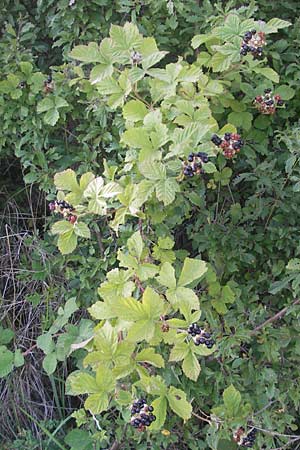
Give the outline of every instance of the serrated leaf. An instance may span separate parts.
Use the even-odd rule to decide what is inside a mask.
[[[90,239],[91,235],[90,231],[88,227],[85,223],[81,222],[77,222],[74,226],[74,233],[78,236]]]
[[[169,361],[173,361],[177,362],[182,360],[186,357],[189,352],[189,347],[187,343],[185,342],[181,342],[177,344],[172,348],[169,358]]]
[[[275,83],[279,83],[279,76],[277,72],[271,68],[253,68],[253,70],[255,73],[263,75],[263,76],[272,81]]]
[[[72,58],[78,60],[82,62],[87,63],[101,62],[102,60],[98,44],[94,42],[91,42],[87,45],[79,45],[73,48],[69,55]]]
[[[278,29],[287,28],[285,27],[291,26],[291,23],[287,21],[277,18],[272,18],[272,19],[268,21],[264,29],[265,32],[268,33],[272,33],[277,32]]]
[[[163,368],[164,366],[164,361],[163,357],[159,354],[155,353],[155,349],[150,347],[145,349],[144,349],[137,354],[135,358],[136,362],[140,361],[145,362],[159,368]]]
[[[175,270],[169,262],[166,262],[162,264],[160,272],[158,277],[157,278],[158,282],[164,286],[168,287],[169,288],[175,288],[176,286]]]
[[[148,70],[148,69],[156,64],[162,59],[165,58],[163,57],[169,53],[165,51],[157,51],[145,57],[143,57],[142,62],[142,66],[144,70]]]
[[[77,181],[75,172],[71,169],[66,170],[55,174],[54,179],[54,183],[57,189],[60,190],[72,191],[76,191],[80,188]]]
[[[53,235],[59,234],[59,235],[73,231],[74,225],[69,222],[70,221],[65,220],[61,220],[61,221],[56,222],[52,225],[51,230],[51,231]]]
[[[229,387],[223,391],[223,399],[226,410],[229,417],[235,417],[238,413],[240,407],[241,401],[241,395],[238,390],[236,390],[232,384]]]
[[[167,178],[163,180],[160,180],[156,185],[156,193],[158,200],[163,202],[165,206],[169,205],[170,204],[175,200],[175,196],[178,191],[180,190],[179,186],[177,182],[174,178]]]
[[[105,185],[102,188],[99,194],[104,198],[111,198],[116,196],[122,193],[123,191],[122,187],[117,183],[112,181],[110,182],[109,182]]]
[[[188,258],[185,258],[183,267],[180,276],[178,283],[179,286],[185,286],[189,284],[203,276],[206,272],[207,270],[207,266],[205,262],[201,260]]]
[[[182,367],[183,371],[188,378],[196,382],[200,373],[200,366],[199,362],[194,353],[190,350],[186,356],[185,357],[183,361]]]
[[[137,258],[139,261],[141,257],[144,247],[143,238],[142,240],[141,232],[137,231],[128,239],[127,244],[130,254]]]
[[[65,438],[65,440],[66,444],[70,446],[72,450],[86,450],[91,447],[93,441],[92,440],[91,434],[87,431],[78,429],[74,429],[69,432]]]
[[[123,116],[126,120],[130,120],[132,122],[142,121],[146,115],[147,115],[148,111],[144,103],[139,100],[132,100],[125,104],[123,108]]]
[[[111,76],[113,73],[114,69],[112,64],[98,64],[91,70],[90,77],[90,81],[92,85],[100,82],[106,78]]]
[[[167,410],[167,400],[164,396],[160,396],[153,401],[151,405],[154,409],[153,413],[156,417],[156,418],[155,422],[152,422],[151,426],[148,428],[151,430],[159,430],[163,425],[165,423]]]
[[[67,391],[67,395],[80,395],[84,394],[97,393],[99,390],[95,378],[89,374],[85,372],[78,371],[70,374],[67,381],[69,388]]]
[[[186,395],[183,391],[172,386],[171,386],[168,392],[167,397],[169,405],[173,412],[186,421],[190,419],[192,411],[192,407],[190,403],[186,400]]]
[[[75,249],[77,245],[77,237],[75,234],[73,229],[68,232],[59,235],[58,242],[58,247],[61,253],[64,254],[68,254],[72,253]]]
[[[98,391],[110,392],[114,389],[116,385],[116,381],[113,376],[111,370],[104,366],[99,366],[96,373],[96,380]]]
[[[101,393],[96,393],[89,395],[84,404],[85,408],[90,411],[94,414],[99,414],[103,411],[107,410],[109,403],[108,397],[106,393],[104,392],[99,392]]]
[[[53,109],[48,110],[44,116],[43,119],[46,124],[53,126],[56,124],[59,118],[59,113],[57,109],[55,108],[51,108]]]

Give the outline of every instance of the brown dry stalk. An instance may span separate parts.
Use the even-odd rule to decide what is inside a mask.
[[[252,336],[256,334],[267,325],[274,322],[275,321],[280,319],[286,314],[290,307],[294,306],[300,303],[300,299],[296,299],[291,305],[287,306],[273,316],[271,317],[261,324],[257,326],[251,331],[250,335]]]

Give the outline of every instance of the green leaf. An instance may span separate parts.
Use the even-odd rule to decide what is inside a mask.
[[[142,240],[141,233],[137,231],[128,239],[127,244],[130,254],[137,258],[139,261],[141,258],[144,247],[143,238]]]
[[[112,73],[113,75],[114,69],[112,64],[98,64],[91,70],[90,77],[90,81],[92,85],[100,82],[106,78],[111,77]]]
[[[183,361],[182,367],[183,371],[188,378],[196,382],[200,373],[200,366],[199,362],[194,353],[190,350],[186,356],[185,357]]]
[[[14,355],[11,351],[10,351],[4,346],[0,346],[0,378],[6,377],[13,369]]]
[[[43,119],[46,124],[53,126],[56,124],[59,118],[59,113],[57,109],[55,108],[48,110],[44,116]]]
[[[245,129],[245,130],[249,130],[251,129],[253,116],[251,113],[247,112],[233,112],[229,114],[228,119],[229,122],[237,127],[241,127]]]
[[[282,99],[286,101],[292,99],[295,95],[295,90],[290,87],[287,85],[281,85],[277,88],[276,89],[276,94],[279,94],[282,98]]]
[[[147,131],[140,127],[141,128],[131,128],[124,132],[122,136],[122,142],[123,142],[130,147],[137,148],[142,148],[152,150],[152,145],[148,135]]]
[[[50,333],[46,333],[44,334],[39,336],[37,340],[37,346],[46,354],[52,353],[55,349],[55,345],[52,339],[52,337]]]
[[[56,222],[52,225],[51,230],[52,234],[54,235],[58,234],[59,235],[66,233],[72,232],[75,226],[68,221],[66,220],[62,220],[57,222]]]
[[[291,24],[291,23],[287,21],[281,19],[275,18],[271,18],[273,19],[269,20],[264,28],[264,31],[267,33],[272,33],[277,32],[278,29],[285,28],[292,25]]]
[[[15,367],[19,367],[23,366],[25,361],[24,358],[23,354],[21,353],[20,349],[18,349],[15,351],[14,358],[14,365]]]
[[[77,191],[79,190],[79,186],[77,181],[75,172],[71,169],[66,170],[55,174],[54,179],[54,183],[57,189],[60,190],[73,191]]]
[[[241,395],[238,390],[236,390],[232,384],[228,387],[228,388],[224,390],[223,395],[223,399],[224,403],[227,413],[228,417],[235,417],[238,413],[240,407],[241,401]]]
[[[153,289],[148,286],[145,290],[143,294],[143,306],[148,318],[154,320],[158,320],[163,313],[164,311],[164,304],[162,299]]]
[[[93,442],[91,435],[88,431],[83,430],[79,429],[74,429],[69,432],[65,438],[65,440],[66,444],[70,446],[72,450],[88,450],[92,444]]]
[[[185,342],[178,342],[172,349],[169,357],[169,361],[173,361],[177,362],[182,360],[188,355],[189,351],[189,347],[187,343]]]
[[[176,286],[175,270],[169,262],[166,262],[162,264],[159,276],[157,278],[158,282],[164,286],[168,287],[169,288],[175,288]]]
[[[50,375],[54,373],[56,369],[57,365],[57,361],[56,354],[55,352],[50,352],[52,353],[47,354],[43,361],[43,363],[42,365],[47,374]]]
[[[94,393],[100,392],[96,382],[96,379],[88,373],[84,372],[77,371],[72,373],[69,376],[67,380],[67,384],[70,388],[66,390],[68,395],[78,395]]]
[[[81,222],[77,222],[74,226],[74,233],[78,236],[90,239],[91,235],[90,231],[88,227],[85,223]]]
[[[183,391],[172,386],[171,386],[168,392],[167,397],[169,404],[170,408],[174,411],[173,412],[186,421],[190,419],[192,411],[192,407],[190,403],[186,401],[186,395]]]
[[[94,42],[91,42],[87,45],[79,45],[73,48],[69,55],[71,58],[76,59],[82,62],[87,63],[101,62],[102,60],[98,44]]]
[[[104,366],[99,366],[96,373],[96,380],[98,391],[110,392],[110,391],[114,390],[115,386],[116,386],[116,382],[111,371],[111,370]]]
[[[77,237],[72,228],[69,232],[59,235],[58,242],[58,247],[61,253],[64,254],[68,254],[72,253],[75,249],[77,245]]]
[[[0,324],[0,345],[4,344],[8,344],[14,337],[15,333],[10,329],[8,328],[4,329]]]
[[[106,393],[104,392],[100,392],[102,393],[97,393],[89,395],[84,404],[85,408],[90,411],[94,414],[99,414],[103,411],[107,410],[109,403],[108,397]]]
[[[253,70],[255,73],[263,75],[263,76],[272,81],[275,83],[279,83],[279,76],[277,72],[271,68],[253,68]],[[230,119],[229,121],[231,122]]]
[[[123,108],[123,115],[126,120],[130,120],[132,122],[142,121],[148,112],[148,111],[144,103],[138,100],[130,100]]]
[[[89,203],[88,205],[89,211],[99,215],[105,214],[107,205],[104,199],[102,198],[101,198],[104,181],[102,177],[98,177],[96,178],[90,182],[86,189],[84,190],[83,195],[85,198],[89,199]]]
[[[152,423],[150,427],[148,428],[151,430],[157,430],[161,429],[164,424],[166,419],[167,407],[167,401],[166,397],[162,396],[160,396],[153,401],[151,405],[154,409],[153,413],[156,417],[156,421]]]
[[[163,368],[164,366],[164,361],[163,357],[159,354],[155,353],[155,352],[154,348],[149,347],[140,351],[135,358],[136,362],[140,361],[145,362],[159,368]]]
[[[206,272],[207,270],[207,266],[205,262],[201,260],[188,258],[185,258],[184,263],[178,283],[179,286],[185,286],[189,284],[203,276]]]
[[[172,203],[175,199],[175,194],[180,190],[179,186],[177,182],[174,178],[167,178],[163,180],[160,180],[156,185],[156,193],[158,200],[163,202],[165,206],[166,206]]]
[[[54,102],[52,97],[46,97],[37,104],[37,112],[40,113],[45,112],[54,108]]]

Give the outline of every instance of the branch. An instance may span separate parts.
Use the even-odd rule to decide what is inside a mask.
[[[279,319],[280,319],[286,314],[290,307],[294,306],[300,303],[300,299],[296,299],[292,304],[284,308],[273,316],[261,324],[254,328],[250,334],[252,336],[256,334],[267,325]]]

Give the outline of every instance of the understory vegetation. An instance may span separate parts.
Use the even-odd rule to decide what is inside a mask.
[[[271,450],[300,449],[300,321],[300,129],[299,2],[238,1],[154,0],[50,0],[40,1],[2,0],[0,23],[0,199],[0,449],[7,450],[161,450],[233,450],[248,448]]]

